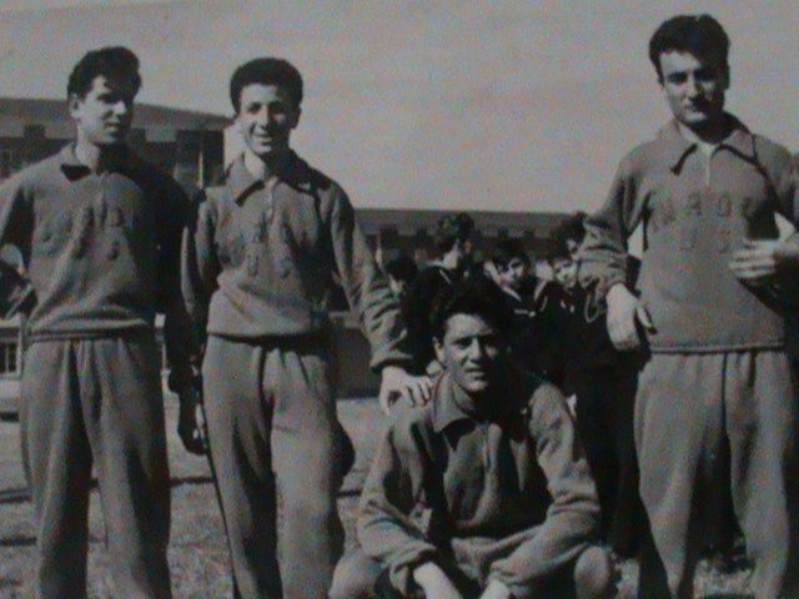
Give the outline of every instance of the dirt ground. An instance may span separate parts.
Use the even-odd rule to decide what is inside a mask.
[[[207,464],[204,459],[190,455],[183,450],[175,433],[177,406],[171,399],[167,404],[167,419],[169,430],[169,460],[173,479],[172,488],[173,513],[171,542],[169,555],[174,596],[178,598],[219,598],[232,596],[229,564],[222,525]],[[31,520],[31,505],[24,497],[24,479],[19,450],[19,424],[13,421],[0,421],[0,598],[26,597],[25,587],[34,554],[35,533]],[[339,416],[356,445],[357,457],[354,468],[344,483],[339,502],[339,509],[351,544],[355,508],[363,479],[385,424],[374,400],[346,400],[339,402]],[[107,554],[104,550],[104,526],[96,490],[92,495],[90,522],[89,584],[91,597],[101,598],[110,597]],[[698,596],[731,598],[746,596],[749,572],[744,571],[722,576],[705,567],[698,579]],[[630,561],[623,564],[619,595],[623,599],[635,597],[636,564]]]

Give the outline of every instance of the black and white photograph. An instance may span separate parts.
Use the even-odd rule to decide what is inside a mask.
[[[799,599],[799,4],[785,0],[538,1],[4,0],[0,1],[0,598],[17,599],[416,599]]]

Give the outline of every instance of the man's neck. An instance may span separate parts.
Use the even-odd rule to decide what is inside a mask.
[[[87,167],[93,172],[102,172],[108,169],[110,165],[118,163],[121,157],[126,150],[125,146],[121,144],[102,146],[98,146],[88,142],[78,139],[75,145],[75,156],[80,163]]]
[[[678,128],[682,136],[693,143],[713,145],[717,145],[722,142],[726,136],[728,131],[726,118],[723,116],[700,127],[690,127],[678,122]]]
[[[287,151],[280,155],[263,159],[252,152],[248,150],[244,152],[244,165],[246,169],[254,178],[266,181],[280,174],[288,161],[291,152]]]

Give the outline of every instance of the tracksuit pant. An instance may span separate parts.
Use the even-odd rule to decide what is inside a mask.
[[[278,338],[249,342],[210,336],[203,365],[204,392],[210,447],[232,559],[237,596],[252,598],[321,599],[326,597],[335,565],[343,547],[343,529],[336,510],[336,495],[340,478],[341,459],[337,433],[333,364],[329,343],[324,337]]]
[[[116,336],[66,340],[35,340],[27,346],[22,384],[23,453],[28,464],[37,540],[33,586],[34,597],[59,599],[87,597],[86,576],[88,542],[88,513],[92,466],[96,468],[116,596],[128,598],[167,598],[171,596],[167,554],[169,536],[170,494],[159,351],[151,330]]]
[[[752,584],[757,598],[774,598],[787,591],[787,574],[796,574],[796,520],[797,515],[796,402],[795,387],[787,354],[779,351],[745,351],[701,354],[653,354],[641,373],[635,412],[635,435],[640,467],[640,488],[667,588],[660,594],[642,584],[642,596],[692,597],[692,579],[706,533],[714,524],[720,485],[729,484],[735,513],[745,536],[748,552],[755,564]],[[642,563],[642,580],[657,580],[651,561]]]

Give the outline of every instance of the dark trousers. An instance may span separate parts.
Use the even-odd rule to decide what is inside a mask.
[[[86,573],[88,542],[88,512],[92,466],[96,467],[116,597],[170,598],[168,555],[170,493],[160,372],[160,354],[151,331],[123,336],[76,340],[38,341],[27,346],[22,384],[23,454],[28,465],[38,546],[34,566],[34,596],[57,599],[86,597]]]
[[[602,532],[608,543],[620,556],[632,556],[637,552],[639,532],[643,526],[643,507],[638,490],[639,480],[633,429],[634,407],[638,373],[638,364],[631,359],[614,366],[585,370],[571,380],[576,397],[576,424],[597,488],[602,514]]]

